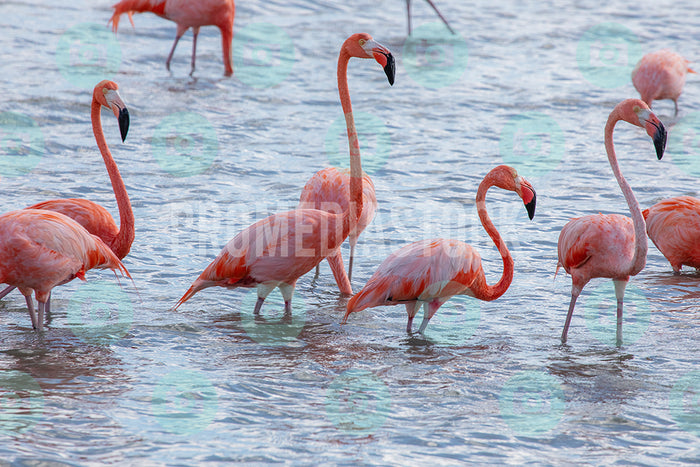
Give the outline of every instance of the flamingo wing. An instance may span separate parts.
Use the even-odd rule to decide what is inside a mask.
[[[647,233],[659,250],[668,260],[676,272],[680,271],[683,264],[700,269],[700,199],[687,196],[682,196],[663,200],[643,212],[647,226]]]
[[[98,204],[85,199],[67,198],[69,199],[59,199],[44,201],[28,207],[27,209],[40,209],[58,212],[76,221],[90,233],[99,237],[107,244],[119,233],[119,228],[111,215],[105,208]]]

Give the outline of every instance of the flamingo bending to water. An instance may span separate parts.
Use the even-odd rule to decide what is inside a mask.
[[[494,285],[487,284],[479,254],[469,245],[458,240],[436,239],[418,241],[405,246],[394,252],[381,264],[362,290],[349,300],[343,322],[346,323],[349,315],[367,308],[385,305],[405,304],[408,315],[407,332],[411,333],[413,318],[422,304],[424,309],[424,317],[418,332],[423,332],[429,321],[443,303],[455,295],[469,295],[481,300],[495,300],[506,292],[512,282],[514,263],[505,243],[488,216],[485,205],[485,196],[491,186],[515,192],[523,201],[531,220],[535,216],[536,194],[532,186],[511,167],[502,165],[491,170],[480,183],[476,198],[478,214],[482,225],[496,245],[503,260],[504,270],[500,280]]]
[[[113,25],[113,31],[117,31],[121,14],[126,13],[133,27],[133,13],[151,12],[159,16],[177,23],[176,37],[166,62],[166,68],[170,71],[170,63],[179,40],[191,26],[193,33],[193,41],[190,76],[195,72],[195,65],[197,37],[201,26],[213,25],[220,29],[222,40],[223,59],[225,67],[225,75],[229,76],[233,74],[231,50],[235,9],[234,0],[198,0],[194,1],[172,0],[123,0],[114,5],[114,13],[110,20]]]
[[[259,313],[265,299],[272,290],[279,287],[285,303],[285,314],[291,313],[291,300],[297,279],[315,267],[326,257],[338,249],[344,240],[356,227],[362,211],[363,203],[362,189],[363,177],[357,134],[352,113],[348,111],[345,115],[351,141],[350,148],[350,192],[352,198],[348,209],[338,214],[315,209],[299,209],[270,216],[241,231],[226,245],[217,257],[200,275],[177,303],[175,309],[185,302],[202,289],[214,286],[229,288],[257,288],[258,298],[254,312]],[[389,50],[376,42],[367,34],[354,34],[342,44],[339,62],[347,61],[348,57],[372,57],[383,66],[391,83],[394,78],[394,58]]]
[[[0,216],[0,283],[7,283],[19,288],[25,297],[33,327],[39,331],[43,329],[45,307],[53,287],[68,282],[76,277],[85,280],[85,273],[92,268],[109,269],[121,272],[125,277],[130,277],[129,273],[114,253],[98,237],[91,234],[75,221],[62,214],[46,210],[24,209],[6,213]],[[38,320],[35,314],[31,295],[34,291],[38,304]]]
[[[99,237],[115,254],[119,259],[123,259],[129,252],[135,236],[134,225],[134,216],[129,198],[124,183],[106,142],[101,123],[101,108],[105,107],[112,111],[118,121],[122,142],[126,138],[129,127],[129,113],[118,92],[118,85],[111,81],[103,80],[94,87],[91,111],[92,129],[99,149],[103,158],[115,195],[120,216],[120,226],[118,227],[109,212],[102,206],[89,200],[72,198],[44,201],[31,206],[26,209],[40,209],[58,212],[67,216],[78,222],[90,233]],[[0,293],[0,299],[13,290],[15,286],[9,286]]]
[[[635,67],[632,73],[632,79],[634,86],[640,94],[642,99],[651,107],[653,100],[671,99],[674,103],[676,115],[678,111],[677,101],[683,89],[687,73],[696,73],[687,66],[690,62],[678,54],[667,49],[663,49],[643,56]]]
[[[675,273],[680,273],[683,264],[700,270],[700,199],[688,196],[681,196],[663,200],[642,212],[646,223],[647,233],[659,250],[670,263]]]
[[[352,178],[349,170],[330,167],[317,172],[305,185],[301,194],[298,209],[317,209],[341,212],[348,210],[351,202],[350,186]],[[340,248],[333,252],[326,258],[330,266],[340,291],[345,294],[352,294],[351,279],[355,247],[358,237],[374,218],[377,207],[377,203],[373,181],[367,174],[363,173],[363,188],[362,213],[355,228],[349,234],[350,256],[347,274],[345,270]],[[344,47],[339,54],[337,74],[339,95],[343,112],[346,117],[346,123],[349,147],[351,157],[359,157],[359,144],[352,117],[352,109],[347,80],[347,66],[351,56],[349,50]],[[389,64],[382,59],[383,55],[379,54],[379,62],[385,69],[390,85],[393,85],[395,71],[393,61]],[[361,58],[377,58],[370,55],[364,54]],[[360,42],[369,40],[360,38]]]
[[[622,344],[622,322],[624,291],[630,276],[634,276],[642,270],[646,262],[647,244],[644,219],[638,203],[630,186],[621,173],[616,157],[613,141],[613,131],[617,122],[622,120],[645,129],[648,135],[653,139],[658,159],[662,158],[666,141],[666,131],[663,125],[650,109],[646,103],[638,99],[627,99],[618,104],[610,114],[605,127],[605,146],[610,165],[628,205],[632,218],[616,214],[605,215],[601,214],[584,216],[570,221],[563,227],[558,240],[558,260],[557,271],[561,265],[572,277],[571,299],[561,339],[562,343],[566,343],[568,330],[577,298],[586,284],[594,277],[610,278],[614,281],[617,304],[617,327],[616,336],[618,345]]]

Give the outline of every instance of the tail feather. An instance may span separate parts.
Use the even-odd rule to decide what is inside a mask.
[[[94,268],[101,269],[109,269],[115,272],[118,272],[127,278],[132,279],[130,274],[121,261],[103,241],[97,237],[93,235],[95,242],[95,247],[87,252],[87,257],[83,267],[83,272]]]
[[[136,13],[151,12],[160,16],[164,16],[165,12],[165,0],[123,0],[113,5],[114,10],[115,10],[110,20],[114,32],[117,32],[120,18],[121,15],[125,13],[127,14],[133,28],[134,24],[133,19],[133,14]]]

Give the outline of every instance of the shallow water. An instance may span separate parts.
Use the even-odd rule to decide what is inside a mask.
[[[38,463],[218,464],[223,462],[365,464],[680,464],[700,461],[698,322],[700,273],[689,271],[677,276],[651,242],[646,267],[628,286],[623,346],[614,346],[614,296],[610,280],[592,280],[580,298],[566,345],[559,341],[570,293],[570,277],[555,274],[557,234],[570,217],[599,212],[629,213],[604,155],[603,124],[616,102],[635,95],[628,73],[640,54],[666,47],[697,60],[700,22],[694,2],[637,2],[633,10],[621,2],[581,2],[564,9],[554,3],[437,1],[461,37],[449,36],[425,2],[413,2],[415,42],[407,42],[404,2],[237,2],[234,78],[224,78],[217,28],[201,29],[195,78],[188,77],[191,35],[183,37],[168,74],[163,65],[174,34],[174,24],[151,15],[136,15],[134,30],[123,17],[119,35],[105,34],[111,3],[76,2],[59,7],[45,0],[0,4],[0,84],[5,122],[22,122],[23,134],[3,122],[0,185],[4,212],[56,197],[87,197],[117,215],[116,204],[90,128],[89,110],[92,88],[101,78],[115,79],[132,116],[127,142],[120,143],[116,121],[103,111],[105,135],[126,182],[136,216],[136,239],[125,262],[134,279],[117,281],[107,272],[89,272],[87,283],[74,282],[54,290],[52,312],[43,335],[32,332],[22,296],[15,292],[0,302],[0,459],[19,465]],[[366,170],[372,174],[379,202],[378,215],[359,240],[352,285],[358,291],[389,252],[423,237],[463,238],[480,251],[489,282],[497,281],[503,263],[477,219],[474,198],[479,180],[501,162],[515,166],[538,190],[537,214],[531,222],[516,196],[491,190],[487,205],[515,260],[515,278],[508,292],[493,303],[454,298],[435,315],[424,336],[406,334],[404,307],[381,307],[352,315],[347,325],[339,325],[348,298],[340,296],[325,262],[316,280],[311,272],[297,282],[292,322],[281,320],[279,293],[271,295],[258,322],[253,316],[254,291],[207,289],[173,313],[173,304],[232,236],[259,218],[295,207],[302,185],[317,169],[345,162],[347,151],[335,78],[337,51],[347,35],[365,30],[394,51],[397,62],[396,84],[391,88],[374,60],[352,60],[349,81]],[[652,106],[670,131],[666,156],[659,162],[643,130],[621,123],[614,138],[621,166],[643,208],[671,195],[698,195],[699,78],[690,74],[677,117],[669,100]]]

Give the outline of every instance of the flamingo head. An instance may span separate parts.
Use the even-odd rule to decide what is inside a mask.
[[[520,176],[514,168],[506,165],[500,165],[493,169],[489,173],[481,183],[487,183],[487,186],[493,185],[505,190],[513,191],[521,197],[528,213],[529,218],[533,219],[535,213],[536,203],[536,193],[530,182]]]
[[[349,37],[345,42],[343,48],[347,50],[351,56],[362,58],[374,58],[383,68],[390,84],[393,85],[395,76],[395,60],[390,50],[384,46],[375,41],[372,36],[366,33],[357,33]]]
[[[667,134],[664,126],[654,113],[646,106],[635,106],[634,110],[637,115],[639,121],[639,125],[643,127],[647,132],[647,133],[653,140],[658,160],[662,159],[665,148],[667,138]]]
[[[535,214],[536,202],[536,193],[534,189],[531,184],[527,180],[520,176],[516,174],[515,183],[515,191],[522,199],[527,211],[529,219],[532,220]]]
[[[93,95],[93,100],[97,102],[102,106],[106,107],[113,112],[118,121],[122,141],[124,141],[127,135],[130,121],[128,109],[126,107],[118,92],[118,85],[112,81],[104,80],[95,87]]]

